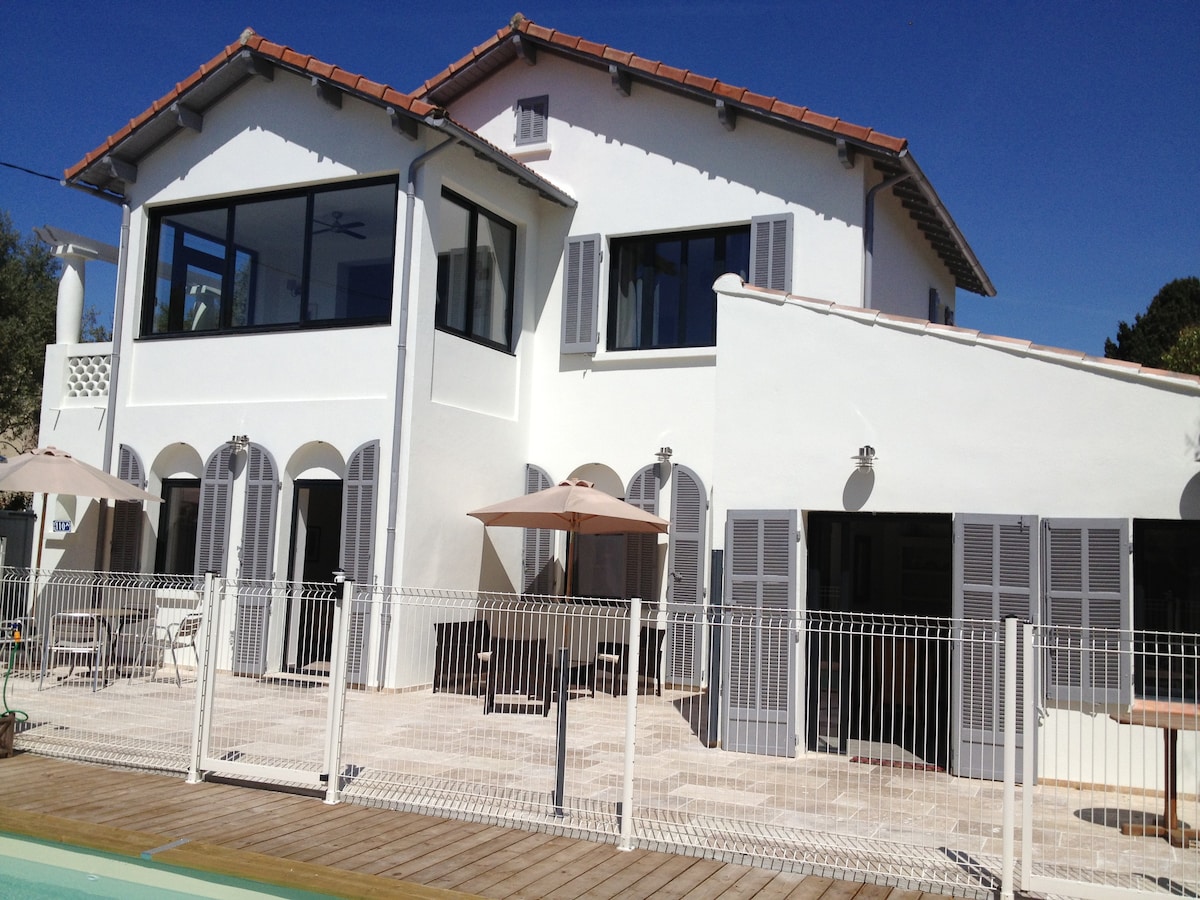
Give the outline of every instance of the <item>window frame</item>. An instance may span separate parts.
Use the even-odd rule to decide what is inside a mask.
[[[548,142],[549,97],[547,93],[535,96],[520,98],[515,105],[514,146],[519,147],[537,146]],[[528,134],[521,133],[527,127]]]
[[[209,200],[169,204],[149,209],[143,284],[140,299],[138,340],[167,340],[180,338],[384,325],[391,323],[395,297],[390,295],[385,315],[334,318],[312,318],[309,291],[313,253],[312,244],[316,199],[319,195],[387,185],[391,185],[390,236],[390,259],[394,281],[399,193],[398,174],[326,183],[299,188],[263,191]],[[239,257],[251,256],[250,295],[247,299],[248,308],[253,309],[256,301],[259,252],[234,241],[237,227],[236,207],[261,202],[285,201],[297,198],[305,199],[305,219],[303,224],[302,271],[296,288],[300,311],[296,321],[232,325],[232,304],[224,301],[226,292],[232,302],[233,293],[223,291],[216,328],[189,330],[183,320],[183,308],[175,310],[169,300],[167,331],[154,332],[154,320],[158,302],[157,289],[164,221],[173,216],[221,210],[225,212],[225,235],[212,235],[174,223],[176,247],[186,251],[186,256],[213,256],[197,249],[183,247],[183,234],[191,234],[222,246],[226,255],[220,260],[222,285],[234,284]]]
[[[740,235],[745,240],[747,275],[753,253],[751,224],[747,223],[696,229],[689,229],[609,238],[609,269],[605,335],[607,352],[642,352],[662,350],[683,350],[715,347],[717,342],[717,323],[716,292],[710,289],[712,329],[710,341],[698,343],[679,340],[669,343],[649,343],[640,339],[631,346],[618,346],[618,309],[622,253],[626,248],[639,247],[639,253],[644,255],[648,248],[676,241],[684,248],[680,263],[679,292],[676,301],[677,334],[686,334],[686,314],[688,310],[686,269],[692,263],[687,257],[687,244],[692,241],[710,238],[727,240]],[[712,262],[714,270],[728,271],[729,250],[725,246],[722,255],[718,256],[714,247]],[[647,308],[641,315],[643,327],[654,319]]]
[[[154,573],[159,574],[182,575],[193,575],[196,554],[195,535],[199,529],[199,511],[201,488],[201,478],[170,478],[162,480],[161,491],[162,500],[155,543]],[[188,489],[195,490],[196,519],[193,523],[193,537],[189,565],[185,572],[165,572],[172,521],[172,495],[177,491],[183,491]]]
[[[450,202],[466,212],[468,219],[468,232],[466,252],[466,288],[464,320],[467,324],[466,330],[456,328],[447,322],[447,304],[435,297],[435,329],[509,354],[513,352],[513,327],[516,305],[516,281],[518,226],[487,208],[444,186],[439,197],[444,202]],[[504,342],[500,343],[470,330],[475,311],[476,265],[479,251],[478,228],[480,215],[511,232],[511,244],[508,263],[507,298],[504,314]],[[441,290],[443,280],[442,265],[443,252],[437,248],[435,239],[435,251],[438,261],[436,276],[437,290]]]

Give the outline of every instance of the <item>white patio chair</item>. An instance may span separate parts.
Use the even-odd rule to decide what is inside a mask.
[[[61,677],[60,681],[70,677],[78,663],[90,661],[92,668],[93,691],[98,689],[101,670],[107,675],[108,653],[109,646],[107,624],[102,616],[85,612],[59,612],[51,617],[44,647],[39,684],[39,691],[43,687],[48,670],[60,664],[60,658],[65,656],[69,660],[70,666],[66,675]]]
[[[179,622],[162,625],[155,625],[152,631],[148,632],[141,649],[141,668],[146,668],[149,655],[154,653],[153,676],[163,664],[166,652],[170,651],[177,687],[182,685],[179,669],[178,652],[190,647],[195,658],[197,672],[199,668],[198,649],[195,642],[202,622],[201,612],[189,612]]]

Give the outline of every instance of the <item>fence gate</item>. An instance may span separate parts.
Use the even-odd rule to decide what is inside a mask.
[[[353,584],[304,585],[305,605],[289,604],[291,584],[238,582],[206,576],[205,628],[202,633],[200,701],[197,705],[197,754],[189,776],[196,780],[201,773],[321,790],[329,788],[329,774],[337,765],[346,676],[346,653],[349,599]],[[233,674],[247,671],[237,665],[236,650],[245,635],[238,635],[240,609],[247,607],[276,609],[280,626],[265,636],[266,642],[283,639],[285,629],[313,645],[329,649],[314,654],[318,660],[302,667],[267,664],[261,675]],[[282,654],[268,650],[267,659],[282,660]],[[318,618],[310,612],[315,609],[325,610]]]

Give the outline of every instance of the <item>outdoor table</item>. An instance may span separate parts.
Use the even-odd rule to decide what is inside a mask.
[[[1121,833],[1127,835],[1165,837],[1174,847],[1188,847],[1192,841],[1200,840],[1200,828],[1185,827],[1179,820],[1177,809],[1178,788],[1177,781],[1177,743],[1179,731],[1200,731],[1200,706],[1190,703],[1136,700],[1130,710],[1110,714],[1111,718],[1120,723],[1162,729],[1164,737],[1164,808],[1161,824],[1126,823],[1121,826]]]
[[[99,607],[84,607],[68,610],[68,612],[88,614],[100,617],[104,623],[109,635],[109,646],[110,658],[114,659],[121,636],[128,625],[144,621],[150,617],[152,610],[146,607],[108,606]]]

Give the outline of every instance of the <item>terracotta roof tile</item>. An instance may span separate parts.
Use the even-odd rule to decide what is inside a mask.
[[[335,67],[311,57],[305,70],[320,77],[331,77]]]
[[[840,120],[834,129],[836,133],[841,134],[860,140],[867,140],[871,132],[871,130],[862,126],[858,126]]]
[[[602,58],[606,49],[606,45],[586,40],[581,38],[578,42],[575,49]]]
[[[717,83],[716,79],[702,76],[689,72],[683,80],[685,84],[691,87],[695,87],[708,92],[712,92]]]
[[[603,55],[605,59],[622,64],[628,64],[633,57],[632,53],[616,50],[610,47],[606,47]]]
[[[771,113],[800,121],[808,108],[793,105],[776,99],[771,108]]]
[[[659,66],[659,62],[644,59],[633,55],[629,63],[630,68],[653,74],[657,72]]]
[[[826,116],[815,112],[810,109],[803,114],[802,121],[806,124],[822,128],[828,130],[832,130],[839,121],[836,117]]]
[[[716,81],[713,88],[713,92],[716,96],[737,101],[740,101],[747,91],[743,88],[726,84],[720,81]]]
[[[281,58],[286,63],[305,70],[313,57],[300,54],[290,49],[285,49]]]
[[[662,63],[660,63],[657,68],[656,74],[660,77],[680,83],[683,83],[689,71]]]
[[[549,41],[552,40],[555,34],[554,30],[534,24],[526,19],[521,25],[518,30],[531,36]],[[503,30],[500,34],[505,34]]]

